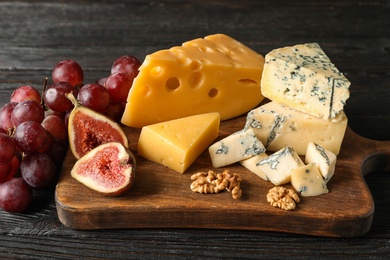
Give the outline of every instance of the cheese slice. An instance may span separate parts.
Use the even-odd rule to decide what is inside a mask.
[[[220,117],[217,112],[209,113],[191,116],[150,125],[142,128],[138,142],[138,154],[143,157],[149,160],[160,164],[180,173],[184,172],[214,140],[218,137],[220,121]]]
[[[242,130],[234,133],[215,143],[209,147],[209,152],[211,159],[213,167],[217,168],[232,164],[238,162],[242,160],[265,152],[266,150],[264,146],[258,139],[251,128],[247,130]]]
[[[242,165],[250,171],[254,173],[259,177],[266,181],[268,181],[268,179],[264,172],[258,167],[257,163],[263,159],[264,159],[268,156],[265,152],[254,156],[247,159],[241,160],[240,163]]]
[[[279,102],[314,116],[329,120],[335,120],[339,119],[337,116],[343,109],[346,102],[350,95],[349,90],[350,83],[346,77],[340,72],[330,60],[317,43],[307,43],[273,50],[265,56],[265,63],[261,83],[261,90],[263,95],[271,100]]]
[[[339,153],[347,126],[347,117],[342,110],[337,116],[339,122],[333,122],[312,116],[276,102],[272,101],[250,111],[247,115],[245,128],[252,128],[259,139],[265,146],[268,151],[276,151],[281,149],[286,146],[291,146],[300,155],[305,155],[309,143],[314,142],[335,154]]]
[[[123,124],[133,127],[139,127],[192,115],[211,112],[219,112],[222,120],[229,119],[248,112],[263,100],[260,88],[260,83],[264,61],[264,57],[232,38],[223,34],[217,34],[192,40],[170,49],[158,51],[147,56],[142,64],[130,90],[122,120]]]
[[[336,162],[337,158],[335,154],[315,143],[311,142],[308,145],[306,154],[305,158],[305,162],[306,164],[313,163],[316,165],[325,181],[327,183],[332,177],[334,175]]]
[[[297,168],[304,165],[303,161],[292,147],[285,147],[280,150],[259,161],[256,165],[258,169],[262,171],[266,176],[269,181],[276,185],[286,184],[286,183],[290,182],[290,171],[295,168]]]
[[[316,196],[330,192],[327,188],[326,184],[321,175],[316,165],[312,163],[298,168],[296,168],[291,170],[291,183],[294,188],[298,192],[303,196]]]

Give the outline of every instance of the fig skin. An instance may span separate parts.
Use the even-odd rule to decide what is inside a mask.
[[[68,123],[68,134],[69,146],[75,158],[79,159],[87,153],[98,146],[110,142],[119,142],[127,148],[129,147],[128,139],[120,125],[110,118],[102,114],[80,104],[73,95],[72,92],[66,95],[72,102],[74,106],[69,116]]]
[[[129,190],[132,186],[135,180],[136,164],[136,160],[134,154],[127,148],[118,142],[111,142],[98,146],[79,159],[74,165],[71,171],[71,176],[89,188],[102,194],[109,196],[118,196]]]

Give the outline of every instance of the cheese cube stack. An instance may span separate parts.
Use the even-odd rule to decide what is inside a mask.
[[[290,145],[300,155],[306,155],[308,144],[313,141],[335,154],[339,153],[346,129],[348,120],[343,110],[337,116],[339,122],[333,122],[324,120],[296,110],[285,105],[272,101],[252,110],[248,113],[245,125],[245,129],[252,128],[259,139],[265,146],[268,151],[276,151]]]
[[[291,175],[290,171],[295,168],[297,168],[304,165],[303,161],[292,147],[285,147],[280,150],[257,162],[256,166],[260,170],[266,175],[267,179],[275,185],[280,185],[288,183],[291,179]]]
[[[291,178],[291,184],[294,188],[297,191],[303,196],[316,196],[330,192],[327,188],[326,184],[321,175],[317,167],[314,163],[309,163],[311,164],[306,165],[290,170]]]
[[[211,159],[213,167],[217,168],[232,164],[259,154],[265,153],[266,150],[264,146],[258,139],[254,133],[252,128],[247,130],[242,130],[232,134],[219,141],[215,143],[209,147],[209,152]]]
[[[192,115],[219,111],[221,120],[229,119],[246,113],[260,103],[263,99],[260,88],[260,84],[264,62],[264,57],[229,36],[222,34],[216,34],[201,38],[192,40],[170,49],[158,51],[147,56],[139,69],[139,74],[135,79],[129,93],[127,102],[122,119],[123,124],[132,127],[141,127],[152,124]]]
[[[149,160],[165,166],[182,174],[219,135],[220,117],[218,113],[214,112],[186,117],[146,126],[142,128],[138,142],[138,154],[143,157]]]
[[[335,170],[336,160],[337,158],[335,154],[314,142],[310,142],[307,147],[307,150],[305,158],[305,163],[307,164],[314,163],[317,167],[319,171],[324,179],[325,183],[326,183],[331,179],[334,174]]]
[[[333,121],[341,118],[336,116],[341,113],[347,100],[350,96],[349,89],[350,83],[345,77],[335,66],[330,60],[317,43],[307,43],[273,50],[265,56],[265,63],[261,83],[261,90],[263,95],[271,100],[284,104],[298,110],[323,119]]]

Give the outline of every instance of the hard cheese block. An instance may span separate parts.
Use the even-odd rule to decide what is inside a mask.
[[[183,173],[218,136],[220,123],[220,117],[217,112],[209,113],[191,116],[150,125],[142,128],[138,142],[138,154],[143,157],[151,161],[158,163],[178,172]]]
[[[252,110],[248,113],[245,125],[245,129],[252,128],[256,135],[269,151],[276,151],[281,149],[286,146],[291,146],[299,155],[305,155],[309,142],[315,142],[335,154],[339,153],[347,126],[347,117],[342,110],[337,116],[339,122],[333,122],[312,116],[276,102],[272,101]]]
[[[234,133],[215,143],[209,147],[209,152],[211,159],[213,167],[217,168],[232,164],[259,154],[264,153],[266,150],[264,146],[258,139],[251,128],[246,130],[242,130]]]
[[[125,110],[122,119],[123,124],[133,127],[139,127],[192,115],[211,112],[219,112],[222,120],[229,119],[245,113],[260,103],[263,99],[260,88],[260,83],[264,61],[264,57],[232,38],[222,34],[216,34],[186,42],[181,46],[174,47],[168,50],[162,50],[146,56],[145,60],[141,66],[138,74],[129,93]]]
[[[307,164],[312,163],[316,164],[316,165],[325,181],[327,183],[332,177],[334,175],[336,162],[337,158],[335,154],[325,149],[321,146],[311,141],[308,145],[306,154],[305,159],[305,163]]]
[[[291,170],[291,183],[294,188],[303,196],[317,196],[329,192],[325,183],[316,165],[312,163],[310,164],[306,165]]]
[[[350,95],[349,90],[350,83],[346,77],[340,72],[330,60],[317,43],[307,43],[273,50],[266,55],[264,69],[261,82],[261,90],[263,95],[271,100],[279,102],[314,116],[329,120],[335,120],[340,119],[337,115],[342,111],[346,102]]]
[[[268,180],[272,182],[274,185],[278,185],[285,184],[289,182],[291,177],[290,172],[292,169],[297,168],[304,165],[303,161],[301,160],[299,156],[296,152],[292,147],[284,147],[284,148],[276,152],[261,160],[256,164],[257,168],[263,172],[266,176]]]

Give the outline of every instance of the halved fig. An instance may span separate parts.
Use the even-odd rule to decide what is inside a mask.
[[[74,156],[78,159],[99,145],[111,142],[118,142],[128,148],[128,139],[121,126],[110,118],[106,116],[80,104],[71,93],[66,96],[74,103],[74,107],[69,117],[68,126],[69,146]]]
[[[134,155],[131,151],[118,142],[112,142],[100,145],[90,151],[78,160],[74,165],[71,171],[71,176],[86,186],[98,192],[106,195],[115,196],[122,194],[126,191],[131,188],[135,178],[136,162]]]

